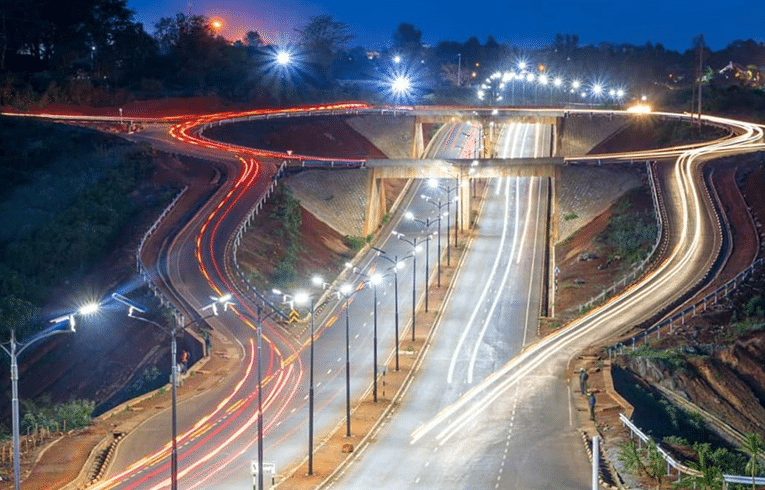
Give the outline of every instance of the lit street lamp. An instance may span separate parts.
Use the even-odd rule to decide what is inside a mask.
[[[396,255],[392,260],[384,250],[375,247],[371,247],[377,251],[377,256],[393,264],[389,270],[392,270],[394,274],[394,292],[395,332],[395,367],[396,371],[399,371],[399,324],[398,279],[398,269],[403,268],[403,262],[407,257],[399,261]]]
[[[359,290],[354,290],[352,285],[347,283],[340,286],[340,288],[332,291],[337,294],[338,299],[342,297],[345,299],[345,317],[346,363],[346,437],[351,437],[350,400],[350,372],[349,321],[350,298]],[[324,286],[326,290],[329,286],[326,282]]]
[[[377,313],[378,309],[377,290],[377,286],[382,283],[382,275],[378,273],[374,273],[370,275],[362,272],[354,267],[353,272],[362,277],[372,285],[373,293],[373,400],[376,404],[378,400],[377,391],[378,369],[378,338],[377,334],[378,330],[378,317]]]
[[[459,193],[458,195],[459,186],[455,185],[454,187],[448,186],[442,186],[438,185],[438,180],[432,178],[429,182],[429,186],[433,188],[437,188],[447,193],[447,198],[446,202],[442,202],[440,199],[437,201],[427,196],[422,196],[426,201],[436,206],[440,214],[443,207],[446,206],[447,220],[447,266],[450,266],[450,248],[448,238],[450,234],[450,226],[448,218],[450,214],[451,192],[456,191],[456,195],[454,200],[456,208],[455,211],[455,226],[454,243],[455,249],[458,245],[459,211]]]
[[[280,71],[281,85],[281,94],[280,107],[284,107],[286,99],[286,78],[287,72],[292,62],[292,58],[291,53],[285,50],[281,50],[276,53],[275,60],[278,66]]]
[[[293,301],[299,305],[310,304],[310,342],[309,397],[309,415],[308,454],[308,475],[313,475],[313,441],[314,395],[314,348],[315,326],[315,296],[302,291],[298,292],[293,296],[274,290],[275,294],[283,294],[284,302]],[[325,283],[320,276],[313,276],[312,283],[316,286],[321,286]]]
[[[411,240],[406,239],[404,233],[394,233],[398,239],[408,244],[412,247],[413,267],[412,274],[413,278],[412,283],[412,341],[415,341],[416,310],[416,253],[422,249],[417,246],[417,238],[415,237]]]
[[[99,309],[99,304],[87,304],[74,312],[64,316],[51,320],[52,326],[34,335],[25,342],[17,342],[15,335],[15,328],[11,328],[11,336],[8,348],[0,343],[0,348],[8,354],[11,361],[10,370],[12,386],[12,421],[14,489],[20,490],[20,432],[18,382],[19,378],[18,367],[18,357],[25,349],[38,342],[54,335],[75,332],[75,317],[93,314]]]
[[[177,490],[177,476],[178,472],[177,459],[177,375],[178,368],[177,355],[177,338],[178,331],[184,332],[187,327],[218,315],[218,306],[222,305],[225,312],[231,304],[231,294],[226,294],[218,298],[211,297],[214,301],[201,309],[203,311],[209,309],[211,313],[182,325],[183,317],[180,312],[175,312],[172,326],[170,330],[155,321],[136,315],[135,312],[145,314],[148,309],[117,293],[112,293],[112,298],[128,307],[128,317],[151,324],[168,334],[171,338],[171,423],[172,427],[171,466],[171,490]]]
[[[416,218],[411,212],[406,212],[405,217],[409,220],[420,223],[428,229],[433,223],[438,222],[437,235],[437,261],[438,265],[437,280],[437,287],[440,288],[441,268],[440,262],[441,252],[441,215],[439,214],[437,218],[427,218],[424,220]],[[430,237],[428,234],[426,246],[426,281],[429,279],[428,272],[429,243]],[[428,310],[428,293],[426,287],[426,313]]]

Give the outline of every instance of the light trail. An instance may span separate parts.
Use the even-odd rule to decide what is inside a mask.
[[[502,255],[497,253],[493,262],[489,276],[484,285],[484,287],[478,300],[475,304],[469,320],[461,334],[451,359],[447,375],[447,382],[452,384],[459,354],[466,339],[480,310],[480,306],[484,303],[492,282],[497,272]],[[507,234],[510,192],[505,193],[505,212],[501,237],[498,250],[503,250]]]
[[[679,236],[675,240],[675,246],[667,258],[639,282],[565,328],[539,341],[474,387],[428,422],[412,432],[410,442],[414,444],[442,424],[448,421],[435,437],[439,444],[445,444],[505,392],[526,376],[551,361],[555,356],[578,350],[584,342],[591,343],[592,334],[598,339],[617,332],[661,307],[694,283],[701,272],[688,272],[690,263],[704,258],[702,243],[706,235],[700,228],[706,227],[702,216],[706,213],[698,183],[697,168],[703,161],[724,154],[762,149],[762,128],[734,121],[730,124],[739,127],[743,134],[723,141],[714,142],[704,147],[686,151],[677,160],[674,175],[674,183],[680,194],[679,214],[681,219]]]

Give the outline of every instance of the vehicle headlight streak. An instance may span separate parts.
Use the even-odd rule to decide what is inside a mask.
[[[438,436],[439,442],[444,443],[487,405],[520,379],[550,358],[557,349],[569,345],[609,323],[618,323],[619,314],[610,312],[629,300],[630,294],[641,299],[657,294],[642,285],[655,279],[660,287],[665,287],[673,273],[669,272],[671,260],[667,259],[641,283],[634,285],[627,293],[613,299],[578,322],[550,337],[539,342],[474,388],[425,426],[413,433],[413,442],[422,437],[466,404],[474,400],[481,401],[481,408],[468,415],[464,414],[442,430]],[[233,153],[243,166],[235,184],[223,200],[208,216],[195,242],[195,255],[203,275],[216,292],[221,292],[204,263],[204,252],[209,252],[218,281],[222,281],[229,290],[226,277],[213,254],[213,244],[218,237],[219,227],[223,218],[260,176],[260,164],[257,160],[240,156],[272,156],[280,159],[317,158],[244,148],[219,143],[196,136],[193,130],[204,124],[228,118],[269,113],[269,111],[253,111],[243,114],[225,113],[197,118],[171,127],[170,134],[180,141],[215,150]],[[620,154],[622,158],[655,158],[685,152],[678,162],[676,179],[685,192],[681,192],[684,210],[691,206],[695,211],[697,220],[700,213],[699,197],[692,179],[693,161],[712,153],[723,154],[739,152],[746,147],[750,151],[761,149],[753,143],[762,134],[762,128],[738,122],[708,117],[709,121],[734,127],[743,134],[718,140],[715,144],[693,145],[649,152],[636,152]],[[272,347],[269,374],[264,380],[264,385],[275,384],[267,395],[266,407],[271,407],[285,388],[291,386],[287,399],[293,398],[298,383],[289,380],[297,375],[299,380],[302,375],[302,366],[297,352],[308,344],[293,346],[284,339],[280,339],[294,352],[284,359],[273,342],[264,334],[264,340]],[[252,395],[234,404],[233,400],[239,393],[246,378],[251,375],[251,370],[255,357],[251,343],[246,377],[238,382],[230,394],[209,414],[196,423],[191,429],[180,436],[181,441],[204,436],[208,438],[213,436],[211,421],[215,416],[219,417],[236,405],[230,414],[239,413],[252,399]],[[147,465],[158,465],[169,452],[169,445],[135,463],[119,475],[94,487],[100,489],[116,484],[124,477],[138,472]],[[182,476],[198,468],[244,433],[257,419],[257,412],[209,456],[202,458],[183,470]],[[329,110],[347,108],[364,108],[365,104],[340,104],[338,105],[270,111],[274,113]],[[207,480],[245,453],[255,441],[249,439],[245,445],[227,458],[225,463],[205,474]],[[686,236],[693,236],[692,246],[697,247],[701,240],[698,233],[691,233],[691,219],[685,213],[681,232]],[[693,258],[690,250],[678,265],[671,266],[671,271],[681,270]],[[272,373],[274,355],[281,360],[279,369]],[[284,401],[275,415],[280,416],[287,405]],[[271,416],[267,427],[272,428],[278,419]],[[692,203],[686,200],[686,194],[693,196]],[[269,334],[281,337],[278,332],[269,330]],[[208,245],[204,243],[207,232],[210,236]],[[166,480],[154,488],[168,485]],[[156,467],[153,473],[162,470]]]
[[[446,443],[479,415],[498,398],[522,379],[552,359],[556,353],[561,352],[586,336],[599,333],[598,338],[616,333],[626,327],[630,312],[640,315],[640,306],[648,306],[642,311],[649,311],[667,304],[671,299],[656,292],[673,291],[676,296],[685,288],[675,285],[684,278],[691,279],[699,275],[683,274],[702,251],[702,241],[704,234],[697,228],[705,226],[702,215],[707,213],[701,202],[702,196],[697,186],[697,167],[706,160],[727,154],[755,151],[765,148],[762,142],[763,128],[755,125],[708,116],[707,120],[737,128],[743,133],[736,136],[683,152],[677,161],[674,173],[675,184],[679,190],[682,219],[676,246],[665,260],[639,282],[562,330],[538,342],[477,385],[427,423],[412,432],[410,443],[414,444],[441,425],[447,423],[434,437],[439,445]],[[656,297],[664,298],[657,304]]]

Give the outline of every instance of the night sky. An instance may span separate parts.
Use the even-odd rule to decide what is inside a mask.
[[[514,2],[510,0],[486,0],[474,3],[462,0],[311,0],[194,0],[191,5],[192,13],[223,18],[227,25],[222,34],[230,40],[240,39],[247,30],[257,30],[268,43],[284,44],[297,41],[296,27],[304,26],[311,15],[330,14],[336,19],[349,23],[356,38],[348,44],[380,49],[389,45],[394,31],[400,22],[409,22],[422,31],[424,43],[433,45],[442,40],[464,41],[475,34],[483,44],[488,35],[493,35],[497,41],[530,48],[551,44],[556,33],[579,34],[581,45],[606,41],[618,43],[644,44],[650,41],[681,52],[689,48],[694,37],[703,32],[707,44],[714,50],[722,49],[733,40],[751,38],[759,42],[765,41],[765,28],[762,23],[762,5],[754,0],[739,0],[735,2],[713,2],[709,0],[651,0],[627,2],[620,0],[540,0],[525,2]],[[189,3],[185,0],[128,0],[128,6],[136,12],[135,20],[143,23],[147,32],[154,33],[154,23],[162,17],[174,16],[178,12],[188,13]]]

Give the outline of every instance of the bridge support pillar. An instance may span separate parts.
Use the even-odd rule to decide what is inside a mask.
[[[458,193],[459,199],[459,229],[463,232],[470,228],[471,202],[471,195],[472,189],[471,185],[472,181],[468,169],[461,169],[458,178],[458,183],[459,189]]]
[[[365,237],[375,232],[382,221],[382,218],[387,211],[386,206],[386,198],[384,185],[384,180],[378,176],[376,168],[369,169],[367,201],[363,233]]]
[[[412,159],[419,159],[423,157],[425,149],[424,144],[423,129],[421,120],[416,117],[414,127],[414,134],[412,148]]]
[[[483,158],[491,158],[494,153],[495,131],[495,125],[494,121],[490,121],[488,125],[484,124],[482,133],[483,139]]]

